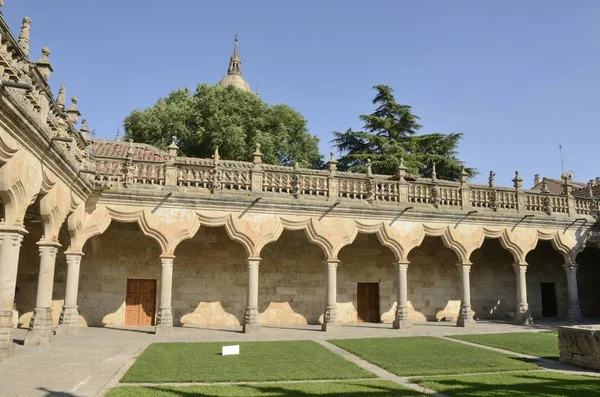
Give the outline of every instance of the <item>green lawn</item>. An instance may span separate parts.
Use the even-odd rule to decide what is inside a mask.
[[[524,372],[520,373],[500,374],[490,374],[474,376],[424,378],[412,380],[427,388],[456,397],[523,397],[527,396],[550,397],[585,397],[600,396],[600,378],[596,377],[578,376],[547,372]]]
[[[538,368],[535,364],[529,363],[522,360],[499,353],[475,347],[469,346],[432,337],[404,337],[400,338],[339,340],[329,341],[336,345],[355,354],[372,363],[400,376],[454,374],[504,371],[509,370],[529,370]]]
[[[558,360],[559,354],[557,334],[551,333],[530,333],[525,332],[521,333],[492,334],[478,335],[467,335],[451,336],[451,338],[475,343],[520,353],[554,360]]]
[[[121,382],[137,383],[142,382],[154,383],[171,382],[220,382],[298,380],[331,379],[348,379],[371,378],[373,374],[338,356],[313,341],[294,341],[292,342],[254,342],[240,343],[240,355],[230,356],[220,356],[221,348],[226,343],[156,343],[149,346],[122,378]]]
[[[171,387],[120,387],[109,391],[106,397],[198,397],[202,396],[221,397],[239,396],[248,397],[276,396],[291,397],[319,396],[358,397],[415,396],[423,396],[423,394],[410,390],[390,381],[347,381],[343,382],[326,382],[298,383],[238,385]]]

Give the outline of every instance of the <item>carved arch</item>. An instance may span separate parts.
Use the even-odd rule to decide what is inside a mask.
[[[30,153],[24,150],[19,150],[16,154],[9,159],[0,169],[0,199],[4,205],[5,217],[5,225],[22,226],[26,210],[30,203],[34,202],[40,192],[44,178],[40,162]]]

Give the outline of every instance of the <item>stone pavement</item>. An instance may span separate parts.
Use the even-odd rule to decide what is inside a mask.
[[[319,326],[280,327],[264,326],[258,334],[241,334],[241,327],[199,328],[174,328],[172,336],[157,336],[153,334],[153,328],[81,328],[79,336],[62,336],[54,337],[53,343],[46,347],[25,347],[21,345],[27,330],[16,330],[15,340],[18,344],[14,358],[0,362],[0,397],[48,397],[52,396],[73,397],[90,397],[102,395],[104,388],[124,365],[130,362],[135,354],[152,342],[206,342],[210,341],[223,342],[294,340],[315,340],[319,341],[335,338],[361,338],[415,336],[438,336],[464,334],[535,331],[551,329],[563,324],[559,322],[547,322],[530,326],[519,326],[503,323],[485,322],[481,321],[471,328],[458,328],[452,323],[419,323],[407,330],[393,330],[390,324],[363,324],[342,326],[341,331],[334,333],[321,332]]]

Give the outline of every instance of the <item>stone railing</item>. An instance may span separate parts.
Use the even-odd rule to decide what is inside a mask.
[[[555,194],[524,190],[520,186],[521,179],[517,176],[514,188],[496,187],[491,180],[489,185],[468,184],[465,177],[459,182],[409,177],[405,172],[391,176],[340,172],[336,170],[335,160],[330,160],[327,171],[263,164],[259,161],[248,162],[220,160],[216,152],[216,159],[201,159],[172,156],[166,161],[139,161],[129,157],[124,159],[95,158],[96,174],[91,178],[101,184],[146,185],[156,185],[175,186],[184,190],[191,189],[210,193],[245,192],[270,196],[288,196],[313,200],[358,201],[400,206],[414,206],[458,210],[542,214],[574,217],[584,215],[596,216],[596,205],[592,199],[576,198],[569,194]]]

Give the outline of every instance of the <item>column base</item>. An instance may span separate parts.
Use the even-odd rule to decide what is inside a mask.
[[[470,306],[469,307],[465,307],[461,306],[460,312],[458,317],[456,326],[459,327],[471,327],[475,325],[475,321],[473,318],[473,313]]]
[[[518,308],[515,314],[514,320],[514,324],[519,325],[532,325],[533,323],[533,319],[532,319],[530,311],[526,308]]]
[[[13,336],[12,311],[4,311],[0,313],[0,361],[12,357],[14,354],[14,348],[12,336]]]
[[[173,334],[173,325],[159,324],[155,327],[155,335],[160,336],[164,336],[164,335],[168,336]]]
[[[59,320],[59,324],[56,329],[55,334],[62,336],[73,336],[78,335],[79,325],[79,319],[78,306],[63,306],[62,312],[61,312]]]
[[[582,316],[579,304],[578,303],[573,303],[569,304],[569,305],[567,313],[567,320],[570,322],[576,323],[581,322],[582,318]]]
[[[393,322],[393,329],[404,329],[411,328],[412,324],[410,320],[410,315],[408,307],[400,307],[396,309],[395,318]]]
[[[52,325],[51,308],[35,308],[31,320],[30,329],[25,338],[24,346],[44,346],[50,344],[53,334]]]
[[[338,323],[323,323],[321,326],[321,330],[325,332],[337,332],[341,331],[341,325]]]
[[[259,333],[261,328],[260,324],[252,323],[254,324],[244,324],[243,327],[243,333],[251,334],[255,333]]]

